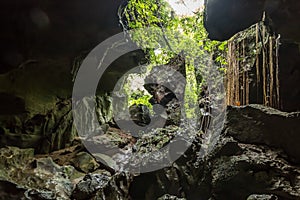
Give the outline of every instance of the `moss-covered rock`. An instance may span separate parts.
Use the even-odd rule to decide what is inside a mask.
[[[99,165],[96,161],[93,156],[88,153],[84,152],[80,152],[76,154],[74,158],[70,161],[75,168],[80,171],[86,173],[92,172],[96,170],[99,166]]]

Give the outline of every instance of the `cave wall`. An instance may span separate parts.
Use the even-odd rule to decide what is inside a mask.
[[[281,34],[283,39],[298,42],[300,42],[300,28],[299,24],[300,15],[299,11],[300,7],[300,2],[297,0],[205,0],[205,18],[204,23],[211,39],[220,40],[226,40],[233,36],[236,33],[243,30],[248,27],[249,27],[262,19],[264,10],[266,14],[267,23],[271,26],[274,31]]]
[[[27,1],[17,0],[11,1],[1,1],[1,12],[0,21],[2,25],[1,37],[1,65],[16,66],[27,59],[32,59],[39,56],[52,57],[65,55],[74,56],[80,51],[89,49],[113,34],[120,31],[118,24],[118,20],[116,15],[118,7],[122,2],[120,0],[114,1],[105,1],[91,0],[83,1],[79,0],[69,1],[29,0]]]
[[[83,55],[82,60],[95,47],[108,38],[122,31],[117,14],[118,8],[124,2],[120,0],[109,1],[89,0],[85,1],[79,0],[70,1],[44,0],[5,0],[0,2],[0,22],[1,26],[0,41],[0,146],[12,145],[24,148],[33,147],[36,151],[45,153],[70,146],[77,134],[73,126],[70,98],[72,94],[73,84],[71,72],[75,61],[79,56]],[[101,107],[98,115],[100,123],[104,123],[108,120],[102,120],[110,117],[107,110],[110,105],[110,100],[107,95],[124,72],[134,67],[144,55],[138,51],[122,56],[110,65],[108,70],[104,74],[98,85],[97,106]]]
[[[0,94],[6,98],[1,98],[0,115],[9,114],[20,114],[29,113],[33,115],[37,113],[44,113],[54,107],[56,102],[60,99],[71,98],[73,84],[71,72],[75,58],[82,54],[82,52],[88,52],[109,37],[122,31],[118,19],[117,12],[122,0],[110,1],[89,0],[85,1],[78,0],[72,1],[28,0],[29,1],[16,0],[10,1],[6,0],[0,2],[0,22],[1,26],[0,39],[1,50],[0,51]],[[113,63],[105,74],[100,84],[100,92],[106,92],[112,89],[118,77],[137,63],[137,57],[141,57],[141,53],[134,53],[123,56]],[[23,102],[24,105],[17,104],[18,109],[13,109],[15,102],[7,99],[14,95],[18,102]],[[21,110],[20,106],[24,106]]]
[[[281,44],[279,51],[280,81],[280,93],[282,104],[282,109],[289,112],[294,111],[300,111],[300,86],[299,88],[300,82],[300,54],[299,49],[297,44],[291,43],[285,43]]]

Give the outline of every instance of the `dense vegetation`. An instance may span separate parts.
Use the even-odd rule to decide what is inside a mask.
[[[129,0],[127,5],[119,10],[119,14],[121,23],[125,31],[134,29],[136,31],[130,33],[131,38],[145,51],[150,68],[155,65],[167,64],[172,58],[178,55],[182,55],[185,60],[186,75],[187,81],[185,99],[187,110],[190,105],[194,105],[190,102],[196,101],[202,85],[205,81],[201,74],[201,69],[207,66],[207,60],[213,59],[221,71],[225,71],[226,62],[227,42],[212,41],[208,39],[206,31],[203,24],[203,13],[201,9],[192,16],[178,16],[165,0]],[[134,94],[130,94],[130,100],[132,105],[132,101],[147,104],[148,97],[143,96],[147,93],[140,91],[138,95]],[[137,96],[142,99],[136,98]]]

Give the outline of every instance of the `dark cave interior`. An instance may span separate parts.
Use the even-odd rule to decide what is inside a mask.
[[[145,143],[139,143],[137,138],[120,129],[112,119],[111,106],[111,93],[122,74],[145,61],[145,53],[139,49],[121,56],[112,63],[99,82],[95,99],[98,119],[103,135],[96,141],[87,141],[97,145],[105,154],[98,155],[105,164],[89,153],[82,143],[74,128],[72,110],[73,70],[92,49],[108,38],[123,31],[118,14],[119,7],[127,2],[119,0],[75,0],[71,1],[37,0],[1,0],[0,5],[0,134],[0,199],[138,199],[183,200],[218,199],[300,199],[300,151],[298,147],[300,140],[300,47],[300,3],[296,0],[205,0],[204,23],[210,39],[227,40],[261,20],[263,12],[267,13],[267,25],[270,31],[280,35],[279,61],[280,99],[280,110],[261,105],[261,102],[250,101],[250,105],[241,106],[229,105],[225,113],[226,119],[220,136],[200,136],[172,166],[146,173],[136,174],[114,170],[111,166],[113,162],[109,156],[119,151],[107,148],[105,142],[111,140],[122,151],[129,147],[132,152],[161,144],[154,138],[148,137]],[[167,144],[173,136],[176,115],[167,119],[168,125],[159,131],[151,133]],[[206,157],[199,159],[203,138],[216,142],[214,147]],[[167,100],[171,107],[177,104],[165,90],[162,97],[152,100],[158,102],[162,99]],[[145,113],[138,113],[138,122],[144,122]],[[174,108],[168,110],[168,116],[178,111]],[[144,107],[137,107],[138,112],[143,112]]]

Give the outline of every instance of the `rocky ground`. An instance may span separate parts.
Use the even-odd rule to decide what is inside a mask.
[[[200,155],[204,148],[199,141],[194,143],[172,166],[157,171],[140,174],[133,174],[122,172],[118,172],[104,165],[87,152],[80,142],[69,147],[47,154],[41,154],[30,148],[23,149],[11,146],[2,148],[0,152],[0,162],[1,168],[0,175],[1,199],[149,199],[229,199],[300,199],[300,150],[296,147],[300,139],[298,135],[300,128],[300,113],[286,113],[270,108],[259,105],[250,105],[243,107],[228,107],[225,125],[220,137],[215,137],[217,140],[211,151],[204,157]],[[137,149],[141,151],[148,146],[162,146],[170,141],[172,133],[172,127],[167,127],[162,131],[157,131],[145,140],[133,138],[116,128],[109,127],[100,141],[112,140],[121,149]]]

